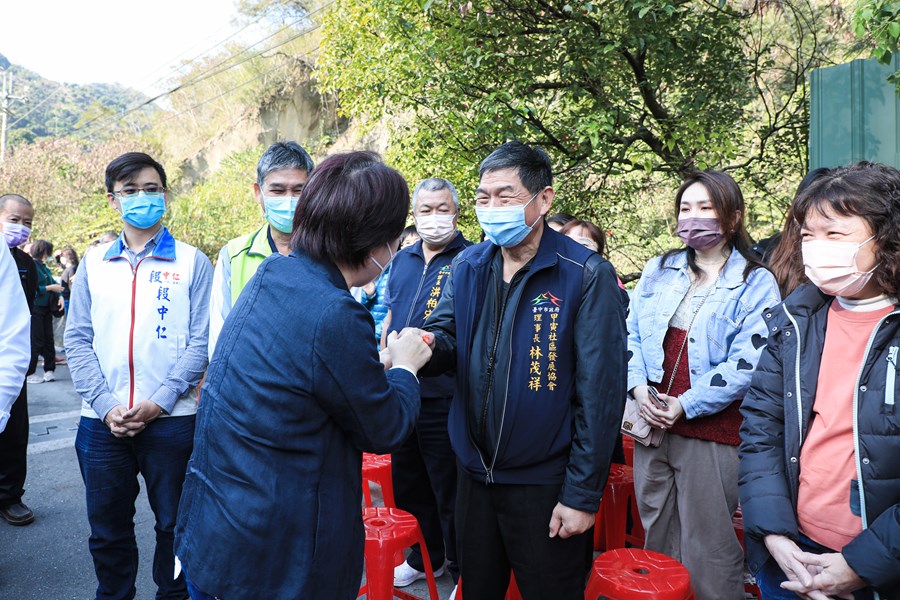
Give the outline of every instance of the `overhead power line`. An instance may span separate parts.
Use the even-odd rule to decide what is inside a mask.
[[[73,127],[66,135],[86,132],[89,127],[101,125],[108,121],[119,120],[132,113],[158,100],[178,91],[183,90],[240,65],[288,43],[319,28],[320,24],[316,24],[282,41],[270,46],[265,49],[245,57],[234,63],[226,66],[227,63],[248,50],[277,35],[281,32],[301,21],[309,18],[333,4],[336,0],[331,1],[255,43],[246,49],[219,62],[198,74],[191,79],[134,106],[113,115],[100,115],[91,119],[78,127]]]

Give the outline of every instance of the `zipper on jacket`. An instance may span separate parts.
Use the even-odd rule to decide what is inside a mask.
[[[507,290],[507,293],[498,299],[500,303],[499,313],[496,318],[494,334],[494,338],[489,356],[488,368],[487,370],[488,380],[486,385],[483,399],[479,439],[483,440],[486,434],[489,403],[490,396],[493,386],[496,361],[496,354],[500,339],[500,334],[508,300],[508,295],[511,290]],[[496,453],[492,458],[491,465],[489,468],[485,463],[480,448],[476,445],[481,461],[486,471],[486,484],[493,483],[493,478],[492,473],[494,465],[496,461]],[[497,286],[502,294],[502,284]],[[501,432],[498,432],[498,442],[499,438]],[[510,280],[510,288],[511,286],[513,280]],[[505,410],[505,399],[504,401],[504,412]]]
[[[798,423],[799,439],[798,448],[802,447],[804,437],[803,424],[803,412],[801,396],[800,368],[801,358],[801,340],[800,329],[795,319],[788,310],[786,306],[782,305],[782,309],[795,328],[796,338],[795,373],[795,389],[798,418]]]
[[[856,381],[853,398],[853,431],[854,453],[855,464],[857,473],[857,485],[860,502],[860,512],[863,531],[868,528],[867,512],[860,457],[859,446],[858,416],[859,408],[859,390],[862,376],[865,366],[868,361],[870,352],[876,336],[881,326],[887,318],[895,315],[900,314],[900,311],[895,310],[880,319],[870,335]]]
[[[413,298],[408,316],[406,322],[405,327],[409,327],[411,322],[412,317],[414,313],[418,297],[422,289],[429,264],[430,263],[426,262],[423,269],[417,289]]]
[[[885,400],[885,404],[891,406],[895,405],[895,390],[898,353],[900,347],[896,346],[889,347],[889,354],[887,358],[886,381]]]

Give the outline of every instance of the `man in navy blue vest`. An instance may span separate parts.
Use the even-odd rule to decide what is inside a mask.
[[[455,542],[454,507],[456,496],[456,461],[448,437],[447,421],[455,384],[452,372],[421,379],[422,406],[415,431],[392,456],[393,487],[397,506],[415,515],[422,529],[432,566],[437,576],[443,573],[445,559],[452,578],[458,579]],[[448,280],[452,259],[470,244],[457,229],[459,200],[457,191],[451,182],[440,178],[430,178],[419,183],[413,193],[412,202],[416,228],[421,240],[395,255],[387,284],[385,302],[389,309],[382,332],[382,348],[390,331],[399,331],[405,327],[421,327],[436,307],[444,284]],[[394,587],[404,587],[425,576],[421,552],[416,545],[403,564],[395,568]]]
[[[544,225],[554,197],[550,159],[544,151],[515,141],[501,145],[482,162],[475,203],[476,215],[489,240],[463,251],[454,260],[439,302],[423,328],[434,333],[434,356],[423,374],[433,374],[455,368],[457,385],[449,416],[449,435],[460,466],[456,517],[458,554],[465,599],[503,599],[511,568],[525,598],[583,599],[584,579],[591,562],[592,528],[606,480],[623,411],[626,388],[626,335],[624,310],[613,267],[599,255]]]

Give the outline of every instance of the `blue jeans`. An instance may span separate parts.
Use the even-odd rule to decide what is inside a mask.
[[[153,564],[153,578],[158,588],[156,600],[186,600],[188,596],[184,575],[174,578],[173,544],[177,510],[187,466],[193,445],[194,416],[159,418],[134,438],[116,438],[101,420],[82,417],[76,437],[75,446],[85,487],[88,518],[91,529],[89,545],[98,581],[96,600],[131,600],[136,594],[135,582],[138,564],[138,551],[134,531],[135,502],[139,492],[138,473],[142,474],[147,486],[148,499],[155,516],[156,545]]]
[[[187,589],[190,595],[191,600],[221,600],[221,599],[210,595],[196,588],[188,579],[187,584]]]
[[[800,597],[793,592],[781,588],[780,583],[787,581],[787,577],[778,565],[774,558],[770,557],[763,566],[756,574],[757,584],[760,590],[763,600],[796,600]],[[834,553],[835,551],[821,545],[801,534],[798,544],[801,550],[817,554]],[[872,600],[873,594],[870,588],[854,592],[854,600]]]

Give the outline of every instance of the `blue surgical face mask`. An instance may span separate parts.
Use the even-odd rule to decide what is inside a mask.
[[[137,193],[124,196],[117,196],[120,202],[122,219],[127,223],[139,229],[149,229],[158,223],[164,214],[166,209],[164,193],[148,193],[141,191]]]
[[[534,223],[528,226],[525,215],[525,209],[536,197],[541,192],[536,192],[527,203],[523,205],[496,207],[475,207],[476,215],[480,225],[491,242],[499,246],[506,247],[516,246],[524,240],[541,217],[537,218]]]
[[[263,195],[266,219],[277,231],[288,234],[292,232],[294,215],[298,201],[299,196],[269,196]]]

